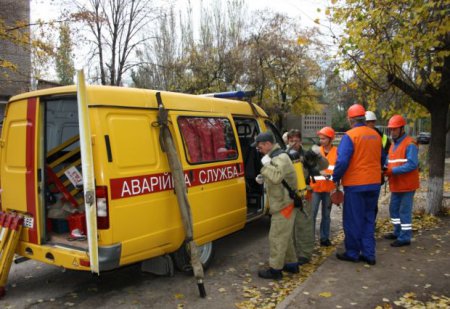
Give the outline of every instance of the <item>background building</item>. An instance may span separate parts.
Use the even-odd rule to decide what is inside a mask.
[[[30,87],[31,58],[29,48],[25,48],[14,44],[9,41],[0,39],[0,61],[6,60],[16,65],[18,70],[8,70],[0,67],[0,118],[3,119],[4,108],[7,101],[12,96],[25,91],[29,91]],[[27,26],[30,22],[30,1],[26,0],[0,0],[0,19],[6,25],[7,29],[17,26],[17,21]],[[24,32],[29,34],[29,27],[24,27]]]
[[[302,133],[302,138],[307,139],[317,137],[316,133],[325,126],[331,126],[332,116],[331,111],[326,104],[321,104],[322,111],[321,113],[305,115],[296,115],[290,114],[285,116],[285,118],[283,122],[285,126],[284,130],[289,130],[294,128],[299,129]]]

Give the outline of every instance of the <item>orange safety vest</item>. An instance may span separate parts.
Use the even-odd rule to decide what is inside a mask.
[[[381,183],[380,175],[381,173],[381,157],[382,143],[380,135],[374,130],[366,126],[360,126],[351,129],[346,133],[353,142],[354,151],[347,170],[343,176],[342,181],[343,186],[355,186],[377,184]]]
[[[310,183],[310,186],[314,192],[330,192],[335,189],[335,185],[332,180],[332,176],[335,165],[337,158],[337,148],[333,145],[328,153],[329,154],[325,154],[324,147],[320,146],[320,151],[323,157],[326,157],[329,163],[328,169],[324,170],[325,175],[313,176],[315,181],[315,184],[312,180]],[[330,176],[329,178],[324,176]]]
[[[416,190],[420,187],[419,176],[419,172],[417,167],[416,169],[407,173],[394,175],[393,173],[389,180],[390,192],[408,192]],[[406,155],[406,150],[408,146],[412,144],[417,145],[416,141],[412,138],[410,136],[406,136],[394,150],[394,144],[392,144],[389,150],[388,159],[388,168],[392,168],[403,165],[407,162]]]

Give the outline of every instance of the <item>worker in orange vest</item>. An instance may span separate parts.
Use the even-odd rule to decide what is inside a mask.
[[[314,214],[314,230],[315,232],[316,220],[320,204],[322,204],[321,212],[320,235],[320,246],[331,246],[330,235],[330,226],[331,220],[330,215],[332,206],[330,192],[336,189],[335,183],[332,180],[332,176],[337,156],[337,148],[332,143],[335,137],[335,131],[330,127],[325,127],[316,133],[318,134],[320,141],[320,152],[322,156],[328,160],[328,166],[326,170],[322,171],[320,176],[312,176],[314,181],[309,182],[313,192],[312,197],[312,203]]]
[[[375,249],[376,245],[374,235],[376,210],[380,189],[381,177],[381,163],[385,161],[385,157],[382,153],[382,139],[376,131],[366,126],[365,121],[365,109],[362,105],[354,104],[347,111],[348,120],[352,128],[344,135],[338,147],[337,153],[337,159],[333,173],[333,181],[337,182],[341,181],[344,188],[343,225],[345,237],[344,243],[346,252],[335,254],[339,260],[355,262],[362,261],[374,266],[376,262]]]
[[[394,225],[394,232],[386,235],[385,238],[395,240],[390,246],[398,247],[410,245],[412,234],[412,219],[413,199],[415,191],[420,187],[418,167],[418,148],[415,140],[406,134],[404,128],[406,121],[401,115],[393,115],[387,124],[390,130],[390,134],[394,142],[390,147],[388,156],[387,167],[385,174],[389,179],[389,185],[391,193],[390,210],[391,223]]]

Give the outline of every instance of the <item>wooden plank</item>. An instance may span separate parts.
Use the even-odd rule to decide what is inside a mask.
[[[69,139],[63,143],[55,147],[48,152],[47,153],[47,157],[48,157],[62,150],[71,145],[79,140],[79,135],[77,135]]]

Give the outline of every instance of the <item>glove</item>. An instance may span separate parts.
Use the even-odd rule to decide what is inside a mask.
[[[340,188],[340,181],[335,182],[337,181],[334,182],[335,186],[335,190],[334,191],[341,189]]]
[[[263,165],[264,166],[268,164],[270,164],[271,160],[270,156],[266,154],[266,155],[262,157],[261,161]]]
[[[311,201],[312,199],[312,190],[307,190],[305,195],[305,199],[308,201]]]
[[[392,170],[392,168],[387,168],[384,172],[384,176],[389,178],[390,177],[393,175]]]
[[[311,147],[311,151],[313,151],[316,155],[320,155],[320,146],[316,145],[314,145]]]
[[[259,173],[255,179],[256,182],[261,185],[264,183],[264,176],[260,174]]]

